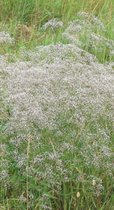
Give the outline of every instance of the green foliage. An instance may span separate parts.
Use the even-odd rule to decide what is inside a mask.
[[[80,11],[85,11],[97,15],[100,19],[105,24],[106,30],[105,36],[109,39],[114,39],[113,33],[114,17],[114,0],[99,0],[101,1],[95,0],[96,1],[90,0],[70,0],[72,1],[66,0],[36,0],[5,0],[0,2],[0,22],[1,20],[0,30],[5,30],[9,32],[15,39],[15,46],[4,45],[0,46],[0,54],[10,53],[10,54],[14,53],[18,56],[19,49],[23,47],[27,49],[32,49],[38,45],[46,45],[52,43],[62,42],[63,43],[67,41],[62,38],[62,34],[63,30],[59,30],[53,31],[48,30],[45,32],[40,30],[40,28],[44,23],[53,18],[58,18],[63,21],[65,27],[69,21],[76,19],[76,14]],[[104,52],[100,53],[96,51],[89,51],[96,55],[101,62],[103,62],[110,59],[107,53],[107,48],[106,50],[104,46]],[[89,46],[87,46],[87,41],[86,36],[83,40],[84,44],[84,49],[89,50]],[[99,31],[96,33],[99,34]]]

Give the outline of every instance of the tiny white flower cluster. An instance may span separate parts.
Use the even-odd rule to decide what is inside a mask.
[[[13,44],[14,42],[14,38],[11,38],[11,37],[7,32],[3,31],[1,32],[0,33],[0,44],[4,43],[9,44]]]
[[[52,19],[45,23],[42,27],[43,30],[46,30],[50,28],[50,29],[55,30],[61,28],[63,28],[63,22],[57,19],[57,18],[53,18],[55,19]]]
[[[33,51],[23,51],[21,59],[14,63],[7,63],[4,58],[0,55],[0,75],[2,75],[0,82],[2,93],[3,102],[11,106],[11,111],[6,124],[5,131],[12,136],[8,143],[9,147],[11,151],[8,150],[4,142],[1,146],[2,164],[1,182],[2,180],[5,187],[9,182],[9,167],[13,165],[21,176],[26,177],[28,172],[29,181],[31,182],[31,177],[34,177],[35,184],[42,185],[42,182],[51,189],[56,189],[60,196],[63,181],[68,183],[72,177],[74,183],[79,182],[90,185],[92,192],[99,197],[103,190],[103,184],[101,179],[93,176],[88,178],[87,175],[80,170],[80,166],[86,168],[95,168],[94,172],[103,169],[105,176],[113,176],[114,165],[113,160],[114,156],[110,147],[111,143],[110,132],[110,127],[114,125],[114,63],[101,64],[94,55],[87,52],[77,45],[73,43],[71,44],[60,44],[38,47]],[[38,201],[43,209],[52,209],[47,195],[43,196],[40,191],[41,196]],[[100,42],[101,38],[92,32],[92,36],[93,42]],[[19,198],[21,202],[26,202],[26,194],[22,193]],[[82,195],[81,190],[77,188],[76,199],[80,199]],[[31,134],[33,138],[30,142],[30,147],[28,152],[28,134]],[[73,33],[72,39],[75,39],[75,29],[70,26]],[[80,32],[82,26],[78,27],[78,32]],[[4,97],[4,89],[8,91]],[[27,56],[28,61],[25,61]],[[41,188],[37,187],[37,190]],[[32,187],[32,182],[30,186]]]
[[[93,188],[93,190],[94,194],[98,197],[101,195],[104,190],[103,182],[102,179],[92,175],[91,174],[88,178],[91,183],[91,187],[90,187],[92,191],[92,186]]]
[[[97,52],[104,53],[106,50],[107,56],[113,57],[114,45],[114,41],[112,40],[110,40],[99,34],[105,34],[106,29],[105,28],[102,22],[96,17],[95,16],[88,13],[82,12],[81,12],[77,14],[78,19],[75,20],[69,23],[68,27],[66,28],[63,34],[63,37],[67,39],[70,43],[73,43],[80,47],[85,49],[85,48],[92,53]]]
[[[85,20],[92,24],[98,28],[103,31],[107,31],[106,30],[103,23],[102,22],[99,18],[90,13],[84,12],[79,12],[77,15],[77,17],[82,18],[80,19]]]

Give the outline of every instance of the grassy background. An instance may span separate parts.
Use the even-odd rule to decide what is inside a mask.
[[[114,39],[113,33],[114,17],[114,1],[112,0],[55,0],[28,0],[0,0],[0,31],[5,30],[9,32],[15,39],[15,46],[11,47],[8,46],[0,47],[0,51],[2,54],[7,53],[16,53],[19,51],[20,47],[24,47],[28,49],[32,49],[38,45],[45,45],[58,42],[58,41],[65,42],[61,35],[64,30],[59,30],[54,33],[51,31],[42,32],[40,29],[41,26],[50,19],[54,18],[58,18],[63,21],[64,25],[67,25],[68,21],[76,19],[76,13],[80,11],[90,12],[98,16],[102,20],[105,25],[106,29],[106,33],[105,35],[107,38]]]
[[[104,19],[105,22],[111,23],[114,19],[113,8],[114,10],[114,4],[113,0],[84,0],[70,0],[72,1],[66,0],[37,0],[14,0],[5,0],[0,2],[0,20],[6,22],[15,21],[23,23],[27,23],[31,25],[35,25],[39,26],[40,25],[49,19],[56,17],[59,18],[64,21],[67,22],[75,17],[76,13],[80,10],[81,10],[94,13]]]

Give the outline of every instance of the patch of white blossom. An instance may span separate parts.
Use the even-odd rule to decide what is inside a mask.
[[[99,63],[96,57],[82,49],[80,43],[78,46],[74,42],[71,44],[60,44],[36,47],[35,51],[21,51],[21,59],[14,63],[9,63],[0,55],[0,77],[2,98],[6,104],[10,105],[10,114],[4,131],[11,136],[8,143],[12,149],[10,154],[7,150],[5,143],[1,145],[2,165],[1,181],[7,180],[9,184],[9,156],[13,159],[12,163],[18,171],[23,177],[27,177],[28,172],[29,182],[33,178],[39,192],[39,204],[42,209],[51,209],[52,207],[47,195],[43,196],[41,190],[43,180],[50,189],[56,189],[60,196],[61,190],[62,182],[70,182],[71,177],[76,183],[81,182],[89,184],[91,192],[98,196],[101,195],[104,189],[101,178],[93,176],[89,177],[80,170],[79,166],[86,168],[95,168],[96,171],[104,170],[107,177],[113,177],[114,167],[113,159],[114,155],[110,147],[111,143],[111,132],[108,126],[114,128],[114,62],[103,64]],[[79,36],[76,34],[75,21],[66,29],[71,39]],[[102,42],[101,37],[92,32],[91,38],[93,44]],[[26,196],[23,192],[19,198],[21,202],[26,202]],[[76,26],[78,31],[82,30],[83,20],[81,26]],[[4,87],[7,91],[7,95],[4,98]],[[29,134],[33,135],[33,138],[28,138]],[[94,21],[96,25],[97,19],[93,18]],[[105,38],[103,42],[107,44]],[[113,46],[113,42],[108,44]],[[32,182],[30,186],[32,187]]]
[[[14,38],[11,37],[10,34],[4,31],[3,31],[1,32],[0,33],[0,44],[6,43],[7,44],[13,44],[14,42]]]
[[[114,41],[108,39],[102,35],[100,34],[105,34],[106,30],[105,27],[101,21],[96,17],[95,16],[85,12],[81,12],[77,14],[77,19],[73,21],[69,22],[69,24],[65,31],[64,30],[63,37],[65,38],[71,43],[73,43],[82,48],[87,49],[91,52],[103,53],[107,52],[107,56],[113,56],[114,46]]]
[[[61,28],[63,28],[63,22],[57,19],[58,18],[54,18],[45,23],[42,27],[43,30],[52,29],[50,30],[55,30]]]
[[[81,127],[89,120],[88,116],[91,116],[91,119],[97,121],[98,118],[104,116],[110,120],[113,124],[114,114],[114,81],[113,68],[110,66],[98,63],[97,59],[92,55],[72,44],[65,45],[61,44],[55,45],[38,47],[34,52],[27,52],[30,61],[19,61],[15,63],[7,64],[3,70],[8,74],[7,81],[8,92],[9,96],[6,101],[11,104],[11,115],[7,127],[7,132],[24,131],[29,132],[30,128],[34,123],[41,128],[57,129],[62,136],[62,130],[59,131],[58,117],[64,112],[63,120],[72,109],[74,113],[68,118],[66,122],[71,123],[75,123]],[[108,158],[110,151],[107,146],[105,149],[104,144],[106,147],[106,142],[103,143],[100,149],[100,155],[96,155],[95,150],[99,144],[99,142],[94,142],[90,147],[89,139],[87,138],[88,132],[85,134],[87,145],[86,143],[82,149],[82,153],[86,162],[90,165],[90,163],[97,167],[101,167],[102,161],[102,155]],[[16,162],[18,162],[18,167],[24,166],[26,163],[25,158],[21,160],[21,156],[16,158]],[[73,146],[66,143],[63,144],[64,151],[73,151]],[[20,145],[20,140],[13,139],[12,143],[18,146]],[[92,158],[88,155],[87,151],[90,151]],[[72,133],[72,138],[77,135]],[[100,139],[97,135],[95,138]],[[54,158],[54,156],[50,156],[50,158]],[[105,139],[107,138],[106,134],[104,138]],[[61,152],[62,147],[60,149]]]
[[[93,15],[93,14],[85,12],[80,12],[77,14],[77,18],[78,17],[82,20],[84,20],[88,22],[86,23],[92,24],[92,25],[97,27],[99,29],[103,31],[106,31],[105,27],[103,23],[98,17]]]
[[[80,117],[78,116],[79,111],[83,113],[82,117],[86,119],[86,115],[91,111],[91,115],[95,117],[99,115],[103,115],[106,109],[108,103],[109,108],[106,112],[107,116],[113,117],[113,111],[114,93],[114,83],[113,70],[111,67],[110,70],[104,65],[98,63],[96,58],[83,50],[72,44],[64,45],[61,44],[53,46],[55,45],[41,47],[37,48],[35,52],[27,52],[30,58],[30,62],[16,62],[16,63],[7,65],[4,71],[8,73],[7,84],[8,86],[9,96],[7,99],[8,103],[10,102],[12,105],[12,115],[8,127],[10,130],[23,128],[27,129],[30,122],[35,122],[44,127],[52,128],[56,127],[56,118],[62,111],[66,113],[68,111],[75,108],[75,113],[73,118],[76,117],[75,121],[79,121]]]

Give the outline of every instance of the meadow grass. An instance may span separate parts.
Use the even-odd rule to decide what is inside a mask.
[[[1,188],[1,193],[0,210],[45,210],[114,210],[114,188],[113,165],[112,152],[114,152],[114,129],[111,121],[105,114],[100,116],[96,119],[92,119],[91,114],[88,114],[86,121],[82,124],[68,121],[73,114],[74,110],[70,110],[66,113],[62,112],[56,119],[59,129],[40,128],[37,123],[31,122],[30,129],[26,131],[7,133],[7,127],[12,111],[10,104],[5,104],[3,98],[0,103],[2,111],[0,117],[1,163],[2,161]],[[108,39],[114,40],[114,0],[108,0],[51,0],[5,0],[0,2],[0,30],[8,32],[15,40],[15,45],[4,44],[0,46],[0,54],[3,55],[7,54],[20,56],[20,49],[33,50],[36,46],[54,44],[60,42],[69,43],[62,35],[64,29],[59,29],[55,31],[49,30],[45,31],[41,30],[42,25],[52,18],[59,18],[64,24],[65,28],[69,21],[76,20],[78,11],[83,11],[91,13],[97,16],[104,23],[106,30],[103,34],[99,30],[95,33],[102,35]],[[107,54],[107,49],[104,45],[104,54],[90,49],[87,42],[89,37],[81,35],[81,40],[84,44],[83,49],[95,55],[103,63],[108,61],[112,61]],[[100,165],[91,164],[91,162],[88,158],[97,160],[97,156],[100,158]],[[7,99],[7,87],[3,86],[5,90],[1,89],[1,95]],[[102,146],[105,150],[105,142],[110,151],[103,152],[107,155],[101,154]],[[0,75],[3,81],[7,76],[4,73]],[[16,60],[9,56],[9,63]],[[22,27],[27,26],[28,30],[26,34],[22,31],[27,29]],[[93,158],[92,153],[96,152],[96,157]],[[70,59],[74,59],[72,54]],[[45,167],[48,170],[45,172]],[[87,155],[85,157],[83,153]]]
[[[89,12],[93,14],[98,16],[105,25],[106,29],[105,36],[109,39],[114,39],[113,33],[114,17],[114,2],[111,0],[94,0],[96,1],[91,0],[85,1],[87,0],[70,0],[72,1],[66,0],[47,1],[37,0],[33,1],[33,0],[28,1],[26,0],[15,0],[17,1],[11,0],[5,0],[1,1],[0,8],[0,31],[4,30],[9,31],[11,35],[15,38],[15,45],[10,47],[6,45],[0,47],[0,51],[2,54],[7,53],[14,53],[18,54],[19,49],[22,47],[29,49],[33,49],[36,45],[47,45],[47,44],[60,42],[64,43],[66,39],[63,39],[62,34],[63,30],[56,30],[55,32],[48,30],[45,32],[40,29],[43,24],[49,20],[55,18],[59,18],[64,24],[64,26],[68,24],[69,21],[76,19],[77,12],[82,11]],[[98,52],[93,53],[98,57],[100,61],[104,62],[106,60],[107,49],[104,49],[104,53],[100,56]],[[84,45],[87,50],[87,40],[83,38]],[[25,27],[22,26],[27,26],[27,31]],[[99,34],[99,31],[96,32]]]

